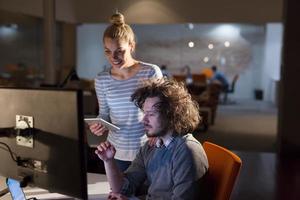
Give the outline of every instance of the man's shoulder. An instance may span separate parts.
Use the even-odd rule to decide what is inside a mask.
[[[179,137],[178,141],[180,142],[177,144],[181,145],[180,144],[190,145],[188,144],[196,144],[202,146],[201,143],[191,134],[189,133],[187,134],[180,137]]]
[[[188,153],[187,154],[191,152],[202,152],[204,151],[201,143],[191,134],[187,134],[185,135],[180,137],[176,137],[175,142],[174,150],[178,153],[182,154],[184,152]]]
[[[207,171],[208,167],[208,162],[206,154],[204,148],[203,148],[201,143],[191,134],[187,134],[187,135],[181,137],[180,140],[175,148],[176,148],[175,158],[180,159],[184,158],[183,162],[190,163],[188,162],[193,162],[200,170],[203,174]]]

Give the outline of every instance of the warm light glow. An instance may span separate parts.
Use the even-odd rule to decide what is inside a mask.
[[[192,29],[193,31],[194,27],[193,23],[188,23],[188,27],[191,31]]]
[[[194,42],[190,41],[188,44],[189,47],[192,48],[194,47]]]
[[[229,47],[230,46],[230,42],[229,41],[225,41],[224,44],[225,47]]]
[[[224,24],[226,25],[221,25],[214,29],[211,33],[212,35],[216,37],[229,38],[236,38],[240,36],[240,29],[236,26],[228,24]]]
[[[209,44],[208,47],[209,49],[213,49],[214,47],[214,45],[213,44]]]
[[[8,25],[0,26],[0,36],[8,37],[13,36],[17,33],[18,26],[16,25],[18,24],[12,24]]]
[[[204,57],[203,61],[206,63],[209,61],[209,57]]]

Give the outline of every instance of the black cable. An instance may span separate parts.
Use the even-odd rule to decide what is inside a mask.
[[[0,128],[0,137],[15,137],[15,127],[7,127],[5,128]]]
[[[17,158],[14,158],[14,154],[11,149],[6,143],[0,142],[0,144],[5,146],[9,152],[13,161],[16,161],[14,162],[18,163]]]
[[[0,190],[0,197],[1,197],[7,194],[8,192],[9,194],[9,189],[7,188]]]

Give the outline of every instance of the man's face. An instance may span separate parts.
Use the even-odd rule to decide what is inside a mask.
[[[149,137],[153,137],[162,136],[166,134],[166,132],[164,128],[160,119],[160,114],[155,106],[161,100],[157,97],[152,97],[154,98],[147,98],[144,103],[143,108],[144,113],[143,122],[147,136]]]

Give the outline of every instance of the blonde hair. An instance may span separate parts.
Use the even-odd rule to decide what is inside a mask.
[[[117,12],[111,16],[110,21],[111,25],[108,26],[104,32],[103,37],[103,42],[105,38],[109,38],[113,39],[122,40],[126,42],[128,42],[133,45],[135,45],[135,36],[133,31],[129,25],[125,23],[125,19],[123,15],[121,13]]]

